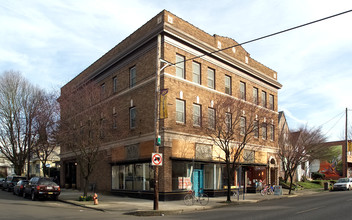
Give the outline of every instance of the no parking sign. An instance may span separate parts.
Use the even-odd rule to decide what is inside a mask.
[[[157,166],[162,166],[162,153],[152,153],[152,165]]]

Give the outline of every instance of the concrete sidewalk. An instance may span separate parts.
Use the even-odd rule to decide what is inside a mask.
[[[209,202],[205,207],[196,202],[193,206],[186,206],[183,200],[171,201],[159,201],[159,210],[153,210],[153,201],[151,200],[139,199],[127,197],[123,197],[110,195],[98,194],[99,205],[94,205],[94,201],[78,201],[78,198],[84,194],[78,190],[62,189],[59,201],[82,207],[103,211],[118,211],[127,214],[143,216],[156,216],[172,214],[178,214],[184,212],[217,208],[232,205],[247,203],[256,203],[265,200],[278,199],[288,197],[292,197],[323,192],[323,190],[306,190],[294,191],[292,195],[288,195],[288,190],[283,189],[283,195],[267,195],[263,196],[259,193],[254,194],[252,193],[245,194],[245,198],[243,201],[243,195],[240,195],[240,199],[238,200],[233,197],[231,198],[232,202],[231,204],[226,203],[226,197],[210,197]],[[88,193],[88,195],[93,195],[93,193]]]

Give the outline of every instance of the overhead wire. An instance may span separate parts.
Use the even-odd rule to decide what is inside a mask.
[[[277,32],[260,37],[247,41],[224,48],[210,52],[200,55],[181,61],[173,63],[170,64],[175,65],[177,64],[193,60],[199,58],[226,50],[232,48],[244,45],[250,43],[267,38],[284,33],[290,31],[300,28],[310,25],[326,20],[348,13],[352,12],[352,8],[351,10],[349,10],[339,13],[326,17],[316,20],[300,25],[293,27]]]

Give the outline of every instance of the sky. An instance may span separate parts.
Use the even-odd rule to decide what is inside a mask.
[[[229,37],[240,43],[280,31],[352,9],[352,0],[252,0],[248,1],[238,0],[177,0],[61,0],[0,0],[0,73],[11,70],[20,72],[33,84],[48,90],[58,90],[100,57],[160,12],[165,9],[208,33]],[[278,73],[278,81],[284,86],[279,91],[279,111],[284,111],[291,131],[306,125],[312,128],[320,127],[330,142],[344,139],[345,112],[348,108],[349,125],[352,119],[352,12],[331,19],[245,45],[242,47],[256,60],[274,70]]]

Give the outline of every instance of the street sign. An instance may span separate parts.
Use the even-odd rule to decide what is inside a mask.
[[[160,153],[152,153],[152,165],[155,166],[162,166],[162,154]]]

